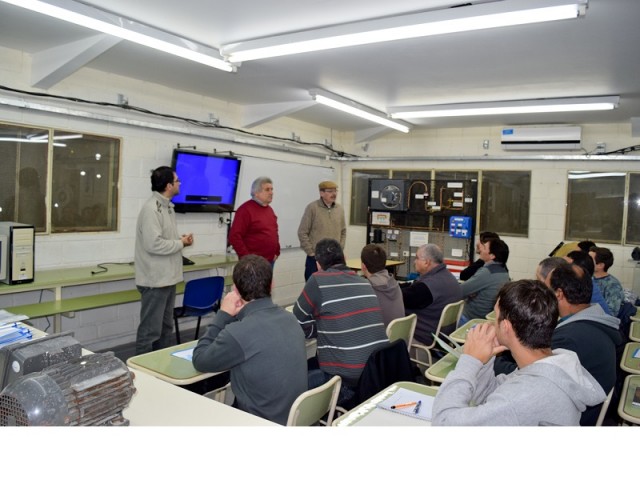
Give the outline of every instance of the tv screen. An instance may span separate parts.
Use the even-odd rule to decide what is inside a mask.
[[[180,193],[172,199],[176,211],[181,213],[190,212],[210,212],[217,213],[234,211],[235,205],[236,193],[239,180],[241,159],[231,156],[224,156],[202,152],[174,149],[172,166],[181,182],[180,187]]]

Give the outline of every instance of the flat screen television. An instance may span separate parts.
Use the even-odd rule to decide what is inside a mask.
[[[190,150],[175,149],[173,153],[172,166],[181,182],[180,187],[180,193],[172,199],[176,212],[184,213],[189,212],[210,212],[214,213],[231,212],[235,209],[236,194],[240,175],[241,160],[233,156],[226,156]]]

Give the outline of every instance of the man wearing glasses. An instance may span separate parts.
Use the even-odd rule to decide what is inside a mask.
[[[173,312],[175,301],[176,285],[183,280],[182,249],[193,244],[193,234],[178,235],[174,206],[170,200],[180,192],[180,182],[175,172],[169,167],[164,166],[151,171],[151,185],[152,195],[144,204],[138,216],[136,228],[135,253],[134,257],[136,286],[141,295],[140,324],[137,331],[136,346],[136,354],[141,354],[169,346],[170,339],[173,329]]]

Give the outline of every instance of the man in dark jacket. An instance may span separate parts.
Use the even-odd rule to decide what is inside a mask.
[[[454,276],[446,267],[442,252],[436,244],[426,244],[419,247],[416,253],[415,268],[420,275],[412,284],[405,284],[401,286],[406,315],[417,313],[417,323],[414,338],[421,343],[430,344],[433,340],[432,333],[435,333],[442,311],[447,304],[456,302],[462,299],[462,293],[461,288]],[[452,332],[447,330],[446,334]]]

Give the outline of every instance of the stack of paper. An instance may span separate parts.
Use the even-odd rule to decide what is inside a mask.
[[[0,326],[0,347],[10,344],[15,343],[27,341],[32,339],[32,333],[30,329],[16,323],[11,324],[7,324]]]

